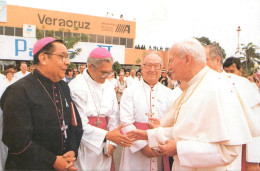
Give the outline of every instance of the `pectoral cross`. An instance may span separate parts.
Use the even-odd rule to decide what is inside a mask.
[[[148,116],[148,120],[154,116],[154,112],[153,114],[150,110],[149,113],[144,114]]]
[[[67,137],[66,129],[68,129],[68,125],[65,125],[65,121],[63,119],[63,125],[61,127],[61,131],[64,131],[65,140]]]
[[[93,123],[98,127],[99,127],[100,124],[102,124],[102,121],[99,120],[99,117],[97,117],[97,121]]]

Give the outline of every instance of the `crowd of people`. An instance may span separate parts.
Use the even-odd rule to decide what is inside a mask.
[[[232,57],[227,59],[223,63],[223,57],[219,47],[212,45],[203,47],[196,39],[185,40],[173,44],[170,49],[168,71],[163,68],[163,61],[157,52],[150,52],[143,58],[140,71],[122,69],[117,73],[111,69],[114,62],[112,55],[107,49],[99,47],[91,51],[85,65],[79,65],[79,71],[75,68],[67,68],[70,64],[68,51],[61,40],[49,37],[38,40],[33,49],[34,65],[27,67],[26,62],[21,63],[19,72],[15,73],[14,69],[10,68],[5,71],[6,76],[1,76],[0,114],[1,118],[0,127],[0,170],[115,170],[113,155],[118,146],[123,146],[119,170],[229,170],[259,170],[260,156],[260,71],[247,78],[242,77],[242,70],[240,61]]]

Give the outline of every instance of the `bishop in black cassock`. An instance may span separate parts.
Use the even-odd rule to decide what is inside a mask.
[[[54,82],[44,76],[36,69],[33,73],[15,83],[7,88],[1,99],[1,107],[3,111],[4,126],[3,127],[3,141],[8,147],[8,154],[5,169],[10,170],[54,170],[53,165],[56,159],[56,156],[61,156],[69,151],[75,151],[76,157],[82,134],[82,124],[76,107],[74,107],[77,124],[77,126],[73,126],[71,123],[71,108],[73,104],[70,95],[70,91],[68,86],[64,81]]]

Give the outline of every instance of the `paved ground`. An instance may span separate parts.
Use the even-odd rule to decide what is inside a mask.
[[[117,147],[114,154],[114,158],[116,170],[117,171],[119,170],[120,160],[121,160],[122,148],[121,146],[117,146]]]

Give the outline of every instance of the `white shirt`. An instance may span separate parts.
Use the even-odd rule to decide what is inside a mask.
[[[139,82],[137,81],[139,81],[137,77],[135,77],[133,78],[132,76],[128,76],[130,77],[127,77],[126,81],[127,85],[127,87],[129,87],[137,83]]]
[[[27,71],[26,72],[24,75],[20,70],[19,72],[15,73],[14,77],[15,77],[16,80],[18,80],[28,75],[29,74],[31,73]]]
[[[103,154],[103,148],[105,144],[103,141],[108,131],[92,126],[88,122],[88,116],[97,116],[104,117],[108,117],[108,123],[107,127],[109,131],[113,130],[115,128],[119,125],[119,114],[118,105],[114,89],[108,81],[107,79],[104,84],[100,84],[94,81],[84,69],[84,73],[79,75],[70,82],[69,85],[71,92],[71,96],[76,106],[81,117],[84,132],[82,138],[77,161],[76,164],[79,170],[109,170],[111,165],[111,157],[105,158]],[[112,141],[111,144],[116,145]]]
[[[154,114],[153,118],[160,118],[164,115],[167,110],[173,103],[177,97],[175,97],[172,90],[166,87],[159,82],[152,88],[146,83],[143,80],[130,87],[126,88],[122,96],[120,104],[120,118],[121,122],[125,125],[131,124],[135,122],[148,123],[148,116],[145,114],[149,112],[151,106],[152,112]],[[140,150],[147,145],[147,141],[140,140],[133,143],[132,147],[128,148],[124,148],[122,155],[120,166],[120,170],[149,170],[153,168],[157,170],[157,163],[156,158],[148,158],[143,155]],[[135,125],[130,125],[121,129],[124,133],[129,131],[135,129]],[[155,163],[156,165],[150,165],[150,163]],[[151,105],[149,104],[151,99]]]

